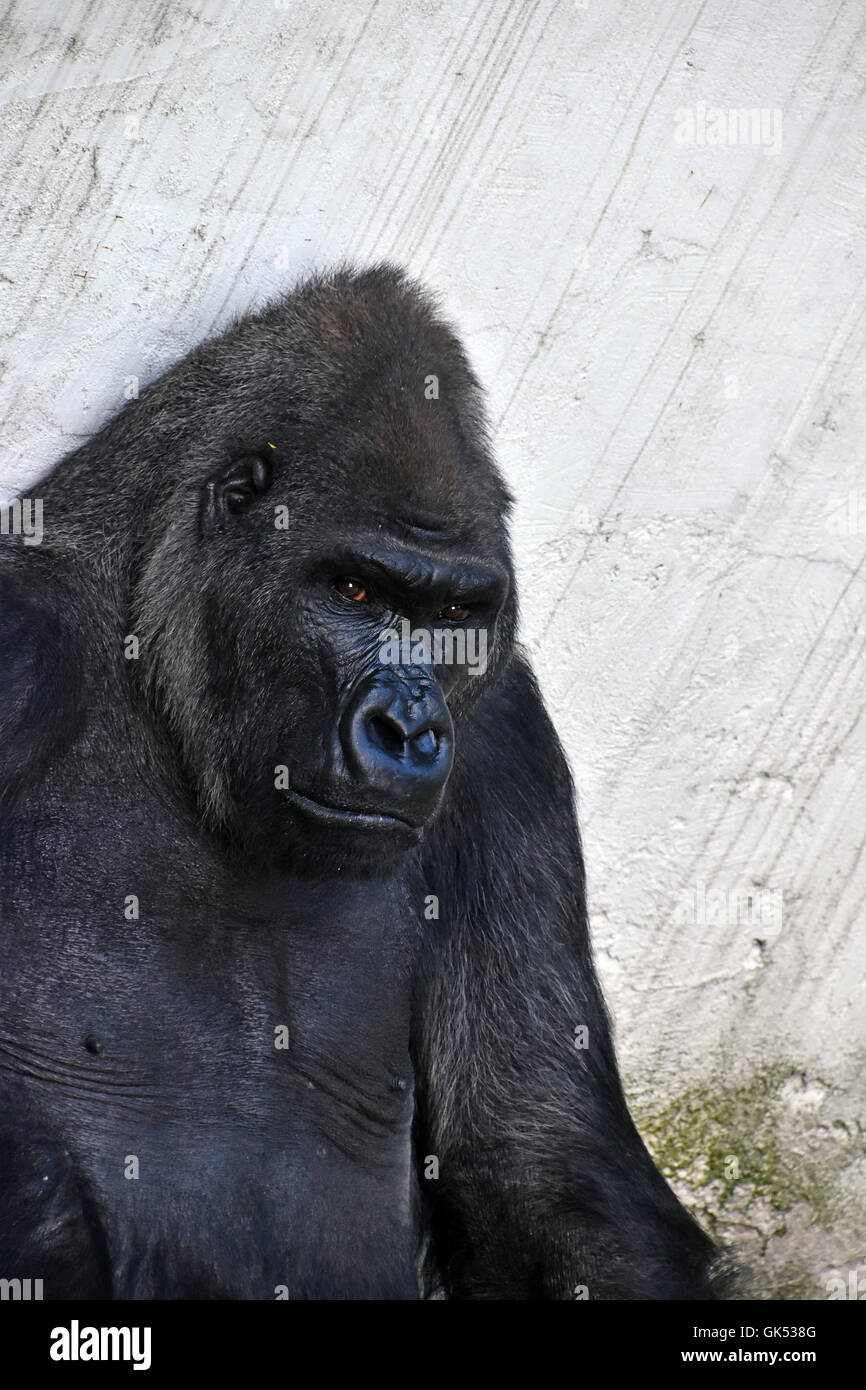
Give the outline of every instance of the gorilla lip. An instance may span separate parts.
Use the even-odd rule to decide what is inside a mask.
[[[336,806],[315,799],[301,793],[293,787],[289,792],[289,799],[302,810],[321,821],[373,829],[400,827],[408,830],[414,834],[419,834],[420,827],[397,815]]]

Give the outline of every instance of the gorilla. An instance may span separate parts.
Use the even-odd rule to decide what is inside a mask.
[[[722,1258],[656,1169],[628,1113],[588,937],[584,869],[570,771],[515,633],[517,606],[507,527],[511,499],[492,459],[481,389],[460,343],[428,293],[391,264],[323,273],[191,352],[50,473],[23,501],[44,506],[43,543],[5,534],[0,556],[0,1267],[4,1276],[42,1279],[45,1299],[709,1299],[723,1296]]]

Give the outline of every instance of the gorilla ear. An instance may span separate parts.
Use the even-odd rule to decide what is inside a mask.
[[[206,480],[201,501],[200,518],[202,535],[207,536],[222,528],[228,516],[243,511],[270,486],[273,468],[272,459],[269,455],[274,446],[269,446],[260,454],[249,454],[235,458],[224,468]]]

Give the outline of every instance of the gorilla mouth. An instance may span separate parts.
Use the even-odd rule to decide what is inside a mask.
[[[322,824],[338,825],[368,830],[387,829],[392,831],[396,826],[415,835],[420,833],[420,826],[396,814],[353,808],[342,807],[316,799],[302,793],[295,788],[289,790],[289,800],[302,811]]]

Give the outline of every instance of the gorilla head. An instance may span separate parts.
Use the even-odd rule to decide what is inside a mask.
[[[53,487],[87,511],[80,544],[106,543],[128,613],[122,623],[140,642],[140,659],[128,666],[144,700],[173,738],[193,793],[212,825],[260,857],[303,863],[336,857],[356,865],[413,844],[440,802],[465,714],[494,676],[511,643],[515,619],[511,565],[503,522],[509,499],[487,452],[480,391],[459,343],[421,290],[395,268],[381,266],[362,273],[344,271],[310,280],[287,299],[204,346],[147,390],[110,426],[109,455],[133,466],[89,496],[83,458],[50,481],[45,506],[56,511]],[[132,553],[120,554],[127,534],[135,536]]]

